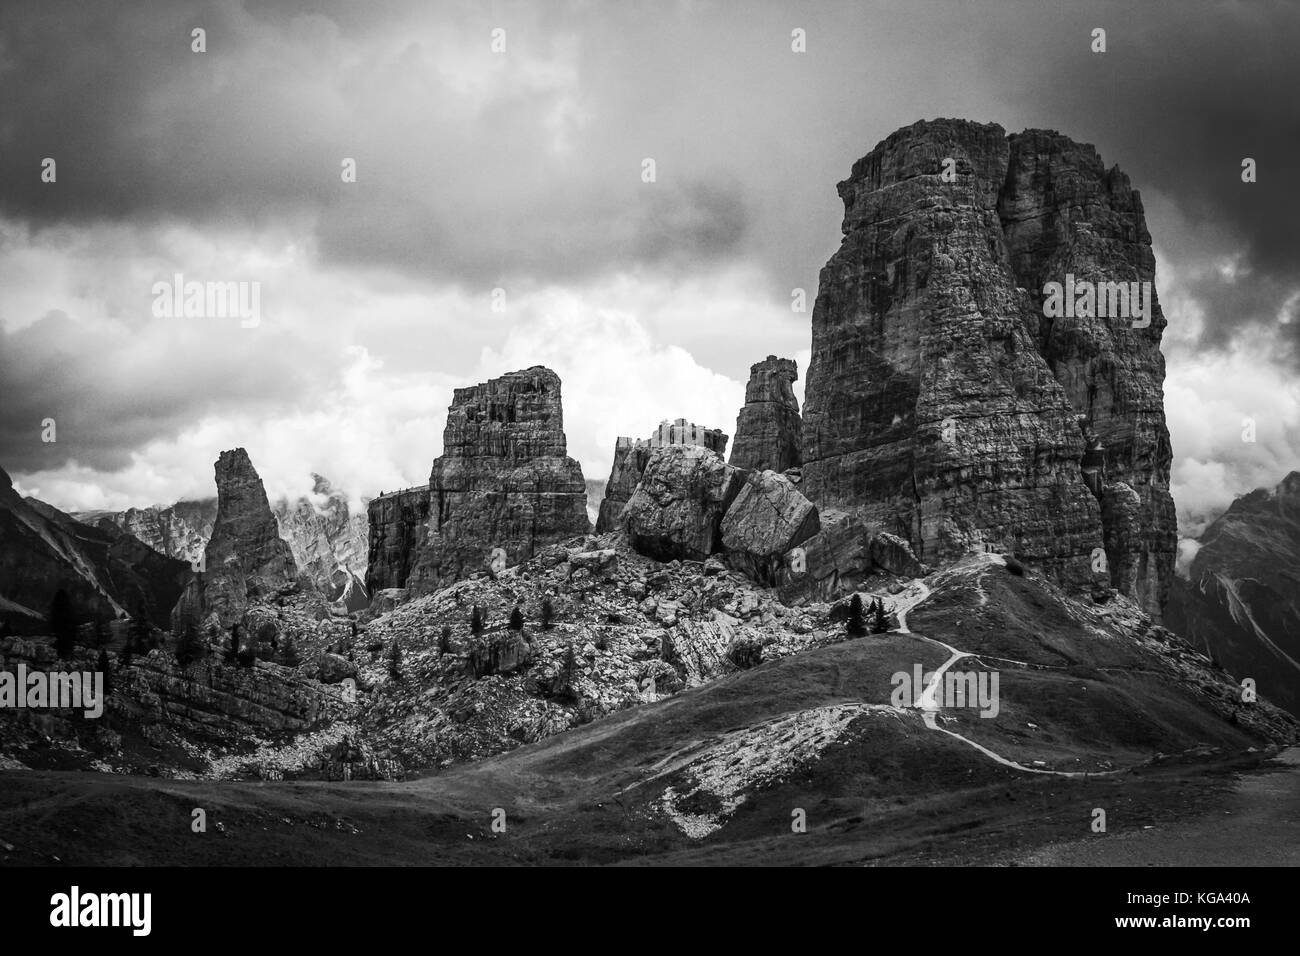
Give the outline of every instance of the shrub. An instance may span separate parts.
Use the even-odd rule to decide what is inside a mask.
[[[555,613],[554,605],[550,596],[545,596],[542,601],[540,617],[543,630],[552,630]]]
[[[517,604],[512,611],[509,620],[509,628],[514,631],[522,631],[524,624],[524,617],[520,607]]]
[[[438,650],[440,655],[445,655],[451,653],[451,627],[448,625],[444,625],[441,631],[438,643]]]
[[[1010,573],[1017,576],[1023,576],[1025,572],[1024,566],[1013,556],[1008,554],[1004,556],[1006,570]]]
[[[470,629],[472,634],[477,635],[482,633],[485,627],[484,612],[480,606],[474,605],[472,609],[471,616]]]
[[[399,644],[394,640],[387,655],[389,676],[394,680],[402,678],[402,652]]]

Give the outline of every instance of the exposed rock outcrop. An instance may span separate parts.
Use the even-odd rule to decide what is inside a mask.
[[[413,489],[370,502],[370,566],[366,582],[370,590],[405,587],[418,594],[442,587],[483,568],[497,548],[504,552],[506,566],[528,559],[545,545],[592,530],[586,514],[585,482],[578,462],[568,457],[563,422],[560,378],[547,368],[537,366],[455,391],[444,432],[443,454],[433,462],[428,489]]]
[[[1043,305],[1045,283],[1078,280],[1150,283],[1155,268],[1140,200],[1122,172],[1105,169],[1095,151],[1054,133],[1031,131],[1008,138],[1000,127],[955,120],[918,123],[894,133],[858,162],[838,188],[845,205],[844,242],[822,271],[814,315],[803,430],[803,492],[819,505],[856,513],[872,532],[890,532],[908,541],[921,561],[933,562],[988,548],[1012,552],[1068,585],[1094,584],[1093,554],[1106,549],[1110,581],[1158,617],[1173,565],[1174,517],[1168,489],[1169,447],[1161,400],[1163,365],[1158,346],[1164,323],[1152,285],[1146,288],[1150,323],[1121,314],[1103,318],[1049,318]],[[1101,454],[1084,475],[1084,452],[1091,443]],[[1118,482],[1136,492],[1140,506],[1135,510]]]
[[[211,537],[205,549],[205,571],[196,575],[173,614],[173,627],[178,630],[187,623],[202,624],[214,613],[221,628],[229,628],[242,619],[251,605],[269,600],[300,583],[310,588],[310,581],[300,577],[290,545],[279,536],[279,529],[261,481],[244,448],[223,451],[214,466],[218,496],[218,510]]]
[[[672,444],[699,445],[724,457],[729,437],[720,430],[698,426],[683,419],[672,422],[662,421],[648,440],[634,440],[627,437],[617,437],[613,463],[600,505],[596,526],[597,533],[602,534],[617,528],[623,508],[631,498],[654,450]]]
[[[745,401],[737,420],[736,433],[729,464],[746,469],[782,471],[802,464],[802,427],[798,403],[791,386],[798,376],[796,363],[792,360],[769,355],[766,359],[751,366]]]

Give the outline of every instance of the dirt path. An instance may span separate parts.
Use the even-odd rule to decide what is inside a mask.
[[[928,685],[917,700],[925,726],[929,729],[946,734],[977,750],[999,764],[1027,773],[1052,775],[1072,778],[1109,775],[1124,772],[1120,770],[1090,772],[1086,771],[1058,771],[1041,768],[1027,767],[959,734],[942,727],[938,722],[941,717],[937,694],[943,683],[944,676],[956,662],[968,657],[980,658],[978,654],[957,649],[941,641],[911,632],[907,624],[908,613],[933,595],[931,588],[920,579],[914,579],[898,597],[892,608],[898,620],[897,633],[903,633],[945,649],[951,655],[932,675]],[[1027,667],[1035,666],[1024,662],[999,658],[988,658]],[[990,555],[991,563],[1003,564],[999,556]],[[980,587],[982,603],[987,602],[987,596]]]

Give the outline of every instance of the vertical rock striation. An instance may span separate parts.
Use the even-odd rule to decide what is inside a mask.
[[[921,560],[931,562],[984,548],[1012,551],[1066,584],[1096,583],[1094,554],[1105,549],[1109,583],[1137,598],[1158,617],[1174,564],[1174,515],[1168,489],[1169,447],[1162,406],[1161,316],[1153,292],[1150,324],[1135,329],[1129,317],[1051,319],[1044,316],[1043,287],[1049,281],[1151,281],[1155,267],[1139,199],[1119,170],[1106,171],[1095,151],[1054,133],[1031,131],[1008,138],[1000,127],[957,120],[918,123],[894,133],[858,162],[838,189],[845,206],[844,241],[821,272],[803,422],[803,490],[814,502],[858,515],[873,531],[893,533],[910,542]]]
[[[504,550],[508,565],[526,560],[547,544],[592,530],[586,514],[585,483],[579,463],[567,456],[559,377],[549,369],[536,365],[475,386],[455,390],[444,433],[443,454],[434,461],[428,487],[380,497],[371,502],[368,586],[371,592],[388,587],[408,587],[417,592],[433,591],[480,569],[496,548]]]
[[[623,508],[631,498],[655,450],[673,445],[696,445],[714,452],[720,456],[725,455],[728,436],[720,430],[699,426],[679,418],[673,422],[663,421],[648,440],[635,440],[620,436],[617,440],[610,476],[606,484],[596,525],[596,532],[602,534],[617,528]]]
[[[802,464],[801,444],[802,440],[799,406],[792,387],[798,376],[796,363],[792,360],[769,355],[766,359],[751,366],[745,402],[738,416],[735,439],[729,463],[740,468],[781,472]]]
[[[1176,546],[1176,516],[1168,485],[1172,452],[1163,409],[1164,358],[1159,348],[1165,322],[1154,288],[1155,262],[1140,196],[1117,166],[1107,170],[1094,147],[1075,143],[1055,131],[1031,130],[1009,137],[1008,173],[999,200],[999,214],[1012,269],[1035,300],[1039,351],[1079,415],[1096,464],[1105,543],[1112,584],[1156,613],[1165,604],[1173,574]],[[1064,283],[1069,275],[1077,282],[1149,284],[1148,314],[1130,317],[1100,316],[1101,301],[1086,314],[1046,318],[1042,304],[1045,283]]]

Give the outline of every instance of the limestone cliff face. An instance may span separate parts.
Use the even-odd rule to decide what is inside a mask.
[[[456,389],[444,432],[443,455],[434,461],[427,489],[413,489],[398,496],[386,496],[371,503],[370,568],[367,581],[371,591],[389,587],[409,587],[418,593],[438,589],[482,568],[495,549],[502,548],[510,565],[529,559],[543,546],[592,530],[587,517],[585,483],[579,463],[567,456],[559,377],[550,370],[537,365],[472,387]]]
[[[623,509],[634,493],[653,452],[657,449],[675,445],[696,445],[714,452],[721,456],[725,454],[729,436],[717,429],[698,426],[683,419],[678,419],[673,422],[663,421],[648,440],[634,440],[621,436],[617,439],[612,468],[600,506],[596,527],[597,533],[605,533],[619,527],[619,519]]]
[[[404,587],[413,567],[419,546],[428,532],[430,497],[428,484],[379,496],[371,500],[369,507],[369,552],[365,586],[372,595],[383,589]]]
[[[736,436],[729,464],[747,469],[782,471],[801,465],[801,422],[798,403],[791,385],[798,379],[797,364],[792,360],[769,355],[766,359],[751,366],[745,401],[737,419]]]
[[[313,496],[298,498],[295,502],[279,501],[273,507],[281,535],[290,545],[297,565],[328,598],[336,598],[354,576],[364,576],[367,562],[368,542],[367,514],[362,510],[352,510],[345,494],[335,489],[326,478],[314,473]]]
[[[1020,283],[1041,303],[1045,284],[1072,277],[1081,282],[1150,283],[1149,314],[1132,319],[1076,315],[1048,318],[1038,307],[1038,350],[1082,418],[1085,435],[1096,450],[1106,550],[1112,584],[1156,613],[1165,604],[1173,572],[1176,547],[1176,515],[1168,486],[1172,451],[1163,409],[1164,359],[1159,346],[1166,323],[1154,290],[1155,262],[1140,196],[1117,166],[1107,170],[1093,146],[1078,144],[1054,131],[1031,130],[1009,137],[1009,171],[999,199],[999,214],[1012,267]]]
[[[803,492],[816,503],[856,514],[873,530],[894,533],[911,542],[919,558],[931,562],[986,548],[1012,551],[1067,584],[1111,583],[1158,616],[1174,563],[1174,515],[1168,489],[1169,445],[1162,407],[1161,317],[1152,284],[1150,322],[1137,328],[1128,315],[1099,318],[1047,318],[1044,307],[1044,284],[1074,280],[1151,281],[1155,267],[1139,199],[1119,170],[1106,171],[1093,149],[1038,130],[1007,138],[1001,127],[954,120],[917,123],[893,134],[857,163],[838,188],[845,205],[842,246],[823,269],[813,317],[813,341],[803,421]]]

